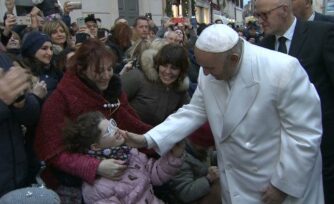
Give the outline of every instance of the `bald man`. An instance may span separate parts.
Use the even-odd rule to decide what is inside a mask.
[[[324,15],[313,10],[313,0],[292,0],[293,12],[296,17],[300,20],[305,21],[322,21],[327,22],[334,23],[334,17],[332,16]]]
[[[281,51],[297,58],[307,72],[310,79],[316,88],[321,100],[323,133],[321,146],[323,161],[323,177],[325,198],[326,204],[334,204],[334,198],[333,188],[334,184],[334,65],[334,24],[310,21],[304,22],[297,20],[293,14],[292,3],[290,0],[257,0],[255,4],[255,14],[258,18],[259,22],[262,26],[266,37],[262,41],[260,45],[273,50]]]
[[[165,38],[167,42],[170,43],[178,43],[178,37],[176,33],[177,32],[171,31],[166,31],[164,35],[164,40]]]

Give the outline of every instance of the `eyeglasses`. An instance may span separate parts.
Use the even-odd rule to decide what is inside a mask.
[[[103,136],[103,137],[107,137],[108,136],[113,137],[117,131],[118,130],[117,125],[118,124],[114,121],[116,120],[110,119],[109,122],[106,132]]]
[[[256,12],[254,13],[254,17],[258,18],[257,19],[261,18],[263,20],[267,20],[269,15],[275,10],[284,6],[285,6],[284,4],[282,5],[280,5],[269,10],[265,12]]]

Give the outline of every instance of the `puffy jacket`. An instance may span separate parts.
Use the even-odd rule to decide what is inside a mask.
[[[122,176],[120,181],[115,181],[102,177],[96,180],[92,186],[85,182],[82,187],[82,191],[85,203],[89,204],[94,203],[106,203],[111,204],[115,203],[138,204],[158,204],[163,202],[157,198],[154,194],[152,185],[161,185],[169,180],[174,175],[175,175],[182,164],[183,159],[174,157],[169,153],[162,156],[159,160],[149,159],[142,153],[136,149],[132,149],[130,153],[130,159],[128,168]]]

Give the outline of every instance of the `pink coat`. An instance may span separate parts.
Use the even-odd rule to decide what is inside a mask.
[[[146,203],[155,204],[164,203],[154,195],[153,189],[153,185],[160,185],[164,183],[177,173],[183,162],[182,158],[175,158],[169,153],[163,156],[159,160],[149,159],[142,153],[136,149],[132,149],[128,168],[122,177],[120,181],[114,181],[103,177],[96,179],[93,185],[89,185],[88,183],[84,183],[82,187],[82,192],[85,203],[90,204],[94,203],[99,204],[107,203],[110,204],[144,204]]]

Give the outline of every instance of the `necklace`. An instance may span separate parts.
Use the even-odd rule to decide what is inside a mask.
[[[109,103],[103,104],[103,107],[106,108],[115,108],[120,106],[120,102],[118,98],[117,103],[111,103],[113,104]]]
[[[120,107],[120,103],[119,99],[117,99],[117,103],[107,103],[103,104],[103,108],[109,109],[110,111],[110,115],[111,115]]]

